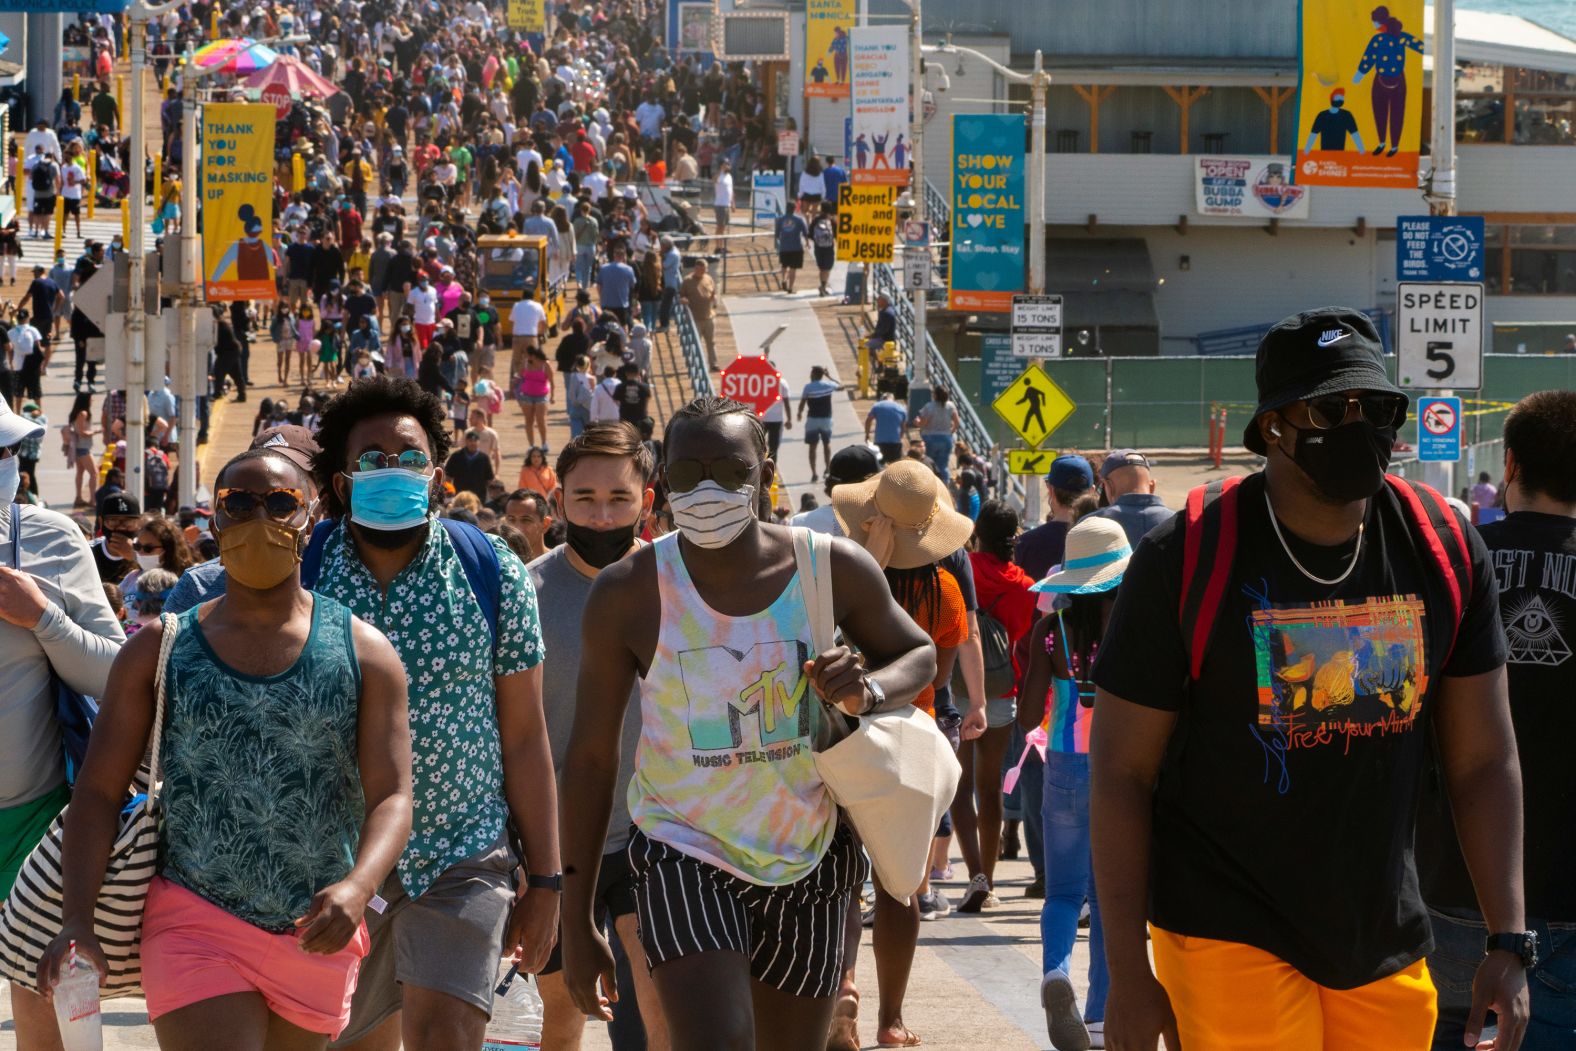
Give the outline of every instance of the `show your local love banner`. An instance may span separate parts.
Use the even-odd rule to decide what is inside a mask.
[[[1307,185],[1416,189],[1422,123],[1424,0],[1402,0],[1375,6],[1371,0],[1301,0],[1299,110],[1295,183]]]
[[[209,302],[276,299],[274,272],[278,260],[270,243],[276,110],[271,104],[212,103],[202,108],[202,164],[200,189],[203,224],[203,258],[205,295]]]
[[[1010,312],[1013,295],[1024,290],[1024,237],[1025,127],[1023,114],[1006,115],[955,115],[953,119],[953,177],[951,211],[951,253],[948,306],[955,310]]]
[[[806,39],[805,96],[846,100],[850,94],[850,33],[856,20],[855,0],[806,0]]]

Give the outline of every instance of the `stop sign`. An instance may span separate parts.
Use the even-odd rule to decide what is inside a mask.
[[[292,98],[288,90],[285,86],[277,84],[270,84],[262,90],[261,97],[262,102],[275,105],[277,119],[282,120],[289,118],[292,106]]]
[[[750,405],[759,417],[781,398],[781,374],[764,356],[741,356],[721,371],[720,395]]]

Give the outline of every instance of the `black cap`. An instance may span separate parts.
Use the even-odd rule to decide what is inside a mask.
[[[853,445],[840,450],[832,456],[826,468],[825,476],[828,486],[857,483],[880,473],[881,467],[874,452],[864,445]]]
[[[121,517],[140,516],[141,510],[139,502],[132,496],[124,492],[117,492],[105,496],[99,504],[98,509],[100,517]]]
[[[1244,432],[1243,443],[1250,451],[1265,454],[1266,450],[1255,423],[1262,414],[1298,401],[1348,390],[1379,391],[1407,396],[1387,376],[1382,343],[1372,320],[1361,312],[1349,307],[1327,307],[1295,314],[1274,325],[1260,341],[1256,357],[1257,407]]]

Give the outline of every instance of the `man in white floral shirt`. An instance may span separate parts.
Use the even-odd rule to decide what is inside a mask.
[[[329,516],[342,519],[323,546],[317,588],[384,632],[400,654],[410,685],[414,810],[411,840],[382,892],[388,908],[368,920],[373,946],[363,965],[348,1027],[334,1046],[366,1051],[392,1051],[401,1045],[426,1051],[474,1051],[482,1045],[500,954],[518,954],[522,971],[541,969],[555,940],[561,879],[558,860],[555,785],[541,701],[542,648],[534,589],[521,562],[501,540],[431,516],[432,495],[443,485],[441,465],[449,451],[448,425],[442,405],[408,379],[386,376],[358,381],[323,410],[314,467]],[[528,888],[516,903],[510,821],[523,843]],[[498,573],[496,598],[472,588],[479,561],[481,573]],[[481,552],[468,563],[460,548]]]

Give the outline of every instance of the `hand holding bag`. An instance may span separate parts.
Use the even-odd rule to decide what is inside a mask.
[[[102,997],[138,995],[141,985],[140,940],[142,913],[148,889],[157,867],[159,831],[158,796],[162,731],[166,703],[165,686],[167,662],[177,635],[178,619],[171,613],[160,618],[163,630],[155,680],[155,706],[147,764],[140,768],[131,787],[133,799],[120,816],[120,828],[111,849],[93,917],[94,930],[110,969],[100,985]],[[44,838],[25,860],[0,917],[0,976],[36,991],[38,963],[46,947],[59,935],[63,925],[63,870],[62,851],[64,811],[51,824]]]
[[[859,716],[855,727],[840,739],[835,729],[848,727],[848,716],[823,700],[823,719],[835,728],[813,757],[827,789],[862,839],[883,890],[906,905],[923,880],[933,836],[956,791],[961,769],[952,748],[931,717],[909,704],[896,710]],[[803,529],[794,529],[795,554],[817,654],[833,647],[835,631],[830,537]]]

